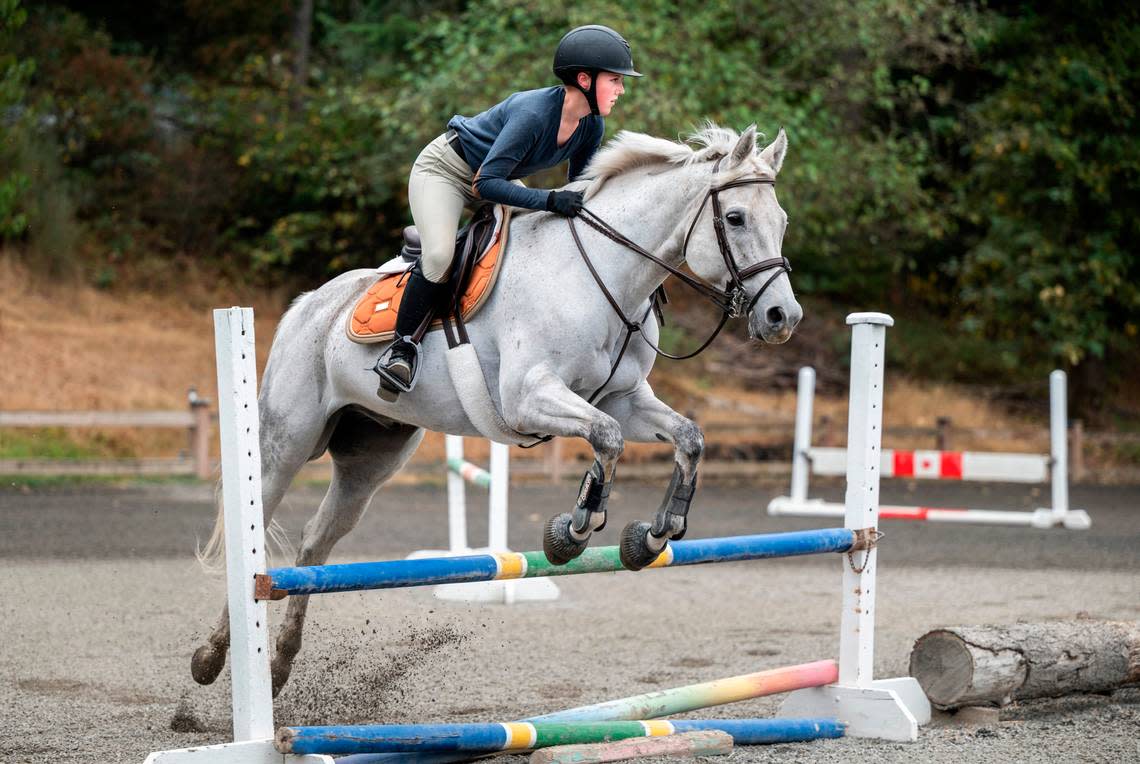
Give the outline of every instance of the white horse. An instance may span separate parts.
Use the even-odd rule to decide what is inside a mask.
[[[634,570],[648,564],[670,540],[684,534],[704,441],[700,428],[656,398],[647,380],[659,335],[650,300],[672,269],[685,264],[708,285],[702,291],[735,315],[747,315],[750,336],[771,343],[785,343],[803,315],[786,274],[789,267],[780,250],[788,218],[777,201],[774,185],[788,146],[784,132],[759,152],[753,126],[741,134],[711,125],[682,143],[624,131],[599,151],[577,188],[586,190],[587,209],[597,217],[572,221],[542,213],[516,215],[493,295],[467,326],[497,417],[517,434],[585,438],[596,459],[583,481],[574,510],[551,518],[544,534],[544,549],[553,564],[563,564],[579,554],[605,522],[606,500],[625,441],[671,443],[675,450],[675,473],[654,522],[632,522],[622,534],[622,561]],[[296,299],[279,324],[264,373],[259,398],[264,516],[267,523],[302,465],[328,451],[333,463],[331,484],[315,516],[306,524],[295,565],[323,565],[337,541],[355,526],[378,489],[410,459],[426,430],[469,436],[487,435],[468,416],[444,360],[447,346],[440,330],[425,335],[417,386],[391,403],[378,399],[372,367],[379,348],[350,342],[345,331],[347,314],[377,274],[368,269],[351,271]],[[308,597],[292,597],[276,643],[272,671],[275,694],[286,682],[300,645]],[[228,616],[226,611],[192,660],[192,675],[206,685],[220,674],[229,642]],[[221,553],[221,511],[205,556]],[[614,226],[605,236],[599,218]]]

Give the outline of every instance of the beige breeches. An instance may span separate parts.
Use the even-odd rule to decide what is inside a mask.
[[[408,195],[412,216],[421,238],[422,246],[422,273],[429,281],[440,283],[446,279],[454,256],[455,240],[464,209],[480,202],[472,190],[473,171],[448,143],[445,135],[441,135],[428,144],[421,152],[413,165],[409,178]]]

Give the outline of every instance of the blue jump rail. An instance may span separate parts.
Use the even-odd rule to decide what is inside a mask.
[[[586,550],[580,557],[563,566],[550,565],[542,552],[511,552],[453,557],[354,563],[317,566],[276,568],[256,577],[255,599],[280,599],[286,596],[382,589],[618,571],[623,569],[616,545]],[[671,542],[648,568],[661,568],[712,563],[788,557],[867,549],[874,545],[874,529],[855,530],[842,528],[689,540]]]
[[[720,730],[732,735],[735,745],[764,745],[843,737],[846,725],[833,718],[777,719],[680,720],[548,723],[482,723],[285,727],[277,729],[274,746],[283,754],[361,755],[404,752],[477,754],[499,752],[518,752],[559,745],[606,742],[637,737],[665,736],[700,730]]]

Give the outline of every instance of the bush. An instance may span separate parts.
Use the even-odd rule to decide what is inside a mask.
[[[27,229],[29,221],[24,199],[31,185],[30,177],[20,170],[18,160],[29,129],[26,104],[26,85],[34,71],[34,60],[18,57],[12,53],[16,32],[26,23],[26,11],[20,7],[20,0],[0,0],[0,123],[4,131],[4,139],[0,146],[0,240],[11,240],[23,236]]]

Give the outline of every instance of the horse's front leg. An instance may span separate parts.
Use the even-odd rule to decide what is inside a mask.
[[[516,431],[568,437],[581,437],[590,443],[596,459],[582,480],[574,510],[553,516],[544,527],[543,548],[548,560],[555,565],[564,565],[581,554],[585,549],[593,532],[601,530],[606,523],[606,507],[618,459],[624,448],[621,428],[614,418],[592,406],[575,393],[547,366],[539,365],[527,372],[516,401],[505,413],[508,422]]]
[[[675,450],[675,467],[666,493],[652,523],[633,521],[622,530],[620,552],[623,565],[630,570],[638,570],[650,564],[662,551],[670,539],[679,540],[687,531],[687,515],[697,487],[697,470],[704,446],[703,435],[696,423],[682,416],[657,399],[648,383],[644,381],[631,393],[605,402],[599,407],[619,420],[625,439],[636,442],[671,442]]]

